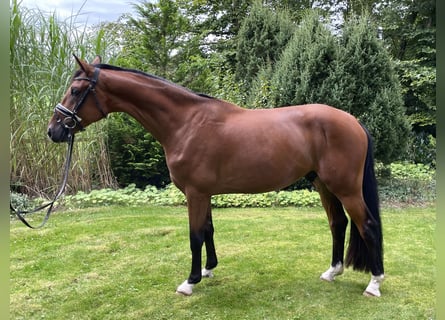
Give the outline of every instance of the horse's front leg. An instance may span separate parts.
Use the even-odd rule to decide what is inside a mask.
[[[194,193],[186,193],[189,218],[190,246],[192,254],[192,262],[190,276],[182,284],[178,286],[176,292],[181,294],[188,295],[192,295],[194,285],[200,282],[202,277],[202,272],[207,269],[201,270],[202,264],[202,247],[206,238],[206,234],[208,215],[210,211],[210,196],[201,195]],[[213,238],[213,231],[212,233],[212,240]]]
[[[218,262],[214,242],[214,229],[213,225],[211,209],[211,205],[209,204],[207,215],[207,219],[205,224],[204,237],[207,258],[205,268],[202,269],[202,277],[206,277],[210,278],[213,277],[213,269],[217,266]]]

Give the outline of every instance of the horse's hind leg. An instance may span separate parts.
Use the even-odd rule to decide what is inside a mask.
[[[371,279],[363,294],[367,296],[380,296],[380,286],[384,279],[384,273],[382,247],[382,237],[381,224],[379,220],[373,217],[362,198],[358,196],[342,199],[342,202],[352,221],[351,226],[351,231],[350,242],[347,254],[346,265],[352,265],[355,270],[372,271]]]
[[[348,220],[346,216],[341,203],[337,197],[328,190],[323,182],[317,177],[313,182],[314,185],[319,193],[322,204],[327,214],[331,231],[333,244],[332,249],[332,258],[330,268],[321,275],[320,278],[327,281],[333,281],[337,275],[342,275],[344,268],[343,264],[344,254],[345,231],[348,223]]]

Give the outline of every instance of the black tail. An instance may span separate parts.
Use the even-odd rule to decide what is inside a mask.
[[[369,222],[365,226],[365,230],[367,241],[367,245],[361,236],[356,225],[351,221],[350,237],[348,251],[346,257],[346,266],[352,265],[354,270],[359,270],[367,272],[372,271],[378,274],[383,273],[383,241],[380,214],[379,200],[377,186],[377,182],[374,169],[373,148],[372,139],[368,131],[363,127],[367,135],[368,141],[367,155],[364,167],[363,188],[363,194],[367,209],[367,218]]]

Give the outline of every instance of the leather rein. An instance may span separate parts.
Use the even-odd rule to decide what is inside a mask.
[[[64,167],[64,171],[63,178],[61,186],[59,190],[51,202],[31,210],[19,210],[13,207],[12,203],[10,201],[10,208],[16,215],[20,221],[24,223],[28,227],[34,229],[40,228],[44,226],[48,220],[52,211],[54,204],[63,193],[66,186],[72,155],[72,151],[74,142],[74,134],[70,134],[68,144],[66,159]],[[43,221],[39,226],[33,226],[25,219],[23,215],[37,212],[49,207]]]
[[[73,110],[69,110],[59,102],[54,109],[54,112],[58,118],[57,122],[61,124],[65,129],[69,131],[68,136],[68,145],[65,163],[62,183],[60,188],[51,202],[31,210],[18,210],[14,208],[10,200],[10,209],[15,213],[19,220],[25,224],[28,228],[37,229],[43,227],[48,220],[53,209],[55,203],[63,193],[66,186],[72,157],[72,153],[74,142],[74,134],[71,130],[77,127],[84,131],[84,128],[81,124],[82,119],[77,114],[78,111],[83,104],[86,98],[90,92],[93,92],[96,106],[106,119],[107,115],[103,110],[100,105],[96,94],[95,87],[98,81],[100,69],[96,67],[94,71],[93,78],[81,77],[77,77],[72,80],[77,81],[86,80],[90,83],[87,89],[80,98]],[[46,208],[48,208],[47,212],[41,224],[37,226],[33,226],[25,219],[23,215],[37,212]],[[57,113],[57,112],[65,117],[61,119]]]

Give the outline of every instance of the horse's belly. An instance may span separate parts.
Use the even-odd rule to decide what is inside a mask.
[[[220,189],[216,193],[256,193],[272,191],[281,189],[290,185],[309,172],[311,170],[300,165],[294,161],[285,163],[277,162],[254,161],[250,163],[233,163],[231,167],[230,163],[225,163],[225,168],[221,172],[216,183],[216,189]]]

